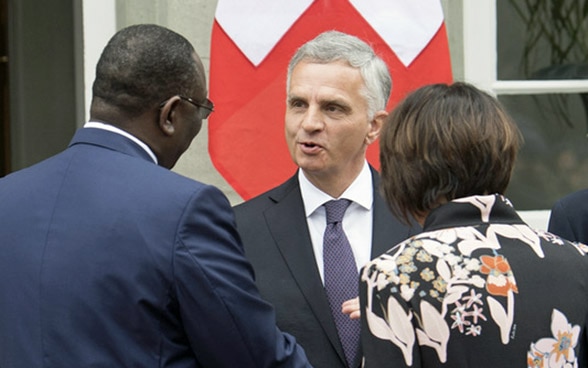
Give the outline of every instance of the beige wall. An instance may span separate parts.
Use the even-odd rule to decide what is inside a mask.
[[[128,25],[139,23],[153,23],[165,26],[183,35],[191,41],[208,71],[210,56],[210,37],[217,0],[116,0],[117,25],[119,29]],[[227,196],[233,205],[243,201],[218,173],[212,164],[208,154],[208,140],[206,123],[201,132],[196,138],[189,149],[179,161],[174,170],[184,175],[219,187]],[[461,32],[462,26],[461,0],[442,0],[445,13],[455,78],[462,76],[460,62],[462,58],[461,45]]]

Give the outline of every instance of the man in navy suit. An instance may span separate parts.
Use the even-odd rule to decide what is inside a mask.
[[[341,222],[352,249],[357,269],[421,228],[404,226],[390,212],[378,191],[378,173],[366,162],[366,148],[376,140],[387,113],[385,107],[391,91],[391,79],[386,65],[366,43],[355,37],[331,30],[302,45],[289,63],[285,125],[286,138],[291,156],[299,168],[296,174],[279,186],[235,207],[237,226],[242,238],[246,254],[254,268],[257,284],[263,297],[275,306],[278,325],[281,329],[292,334],[304,348],[310,361],[315,367],[324,368],[358,367],[361,362],[361,351],[351,362],[345,354],[331,309],[342,314],[342,306],[330,304],[324,285],[323,233],[326,227],[324,202],[342,198],[352,201]],[[346,308],[346,314],[354,310],[352,301]]]
[[[558,200],[554,205],[551,211],[549,223],[548,227],[548,231],[560,236],[568,240],[588,244],[588,189],[584,189],[570,194]]]
[[[77,132],[66,150],[38,164],[0,179],[0,364],[1,368],[71,367],[310,367],[304,353],[292,337],[277,330],[272,306],[260,298],[234,224],[234,217],[226,197],[216,188],[185,178],[169,170],[188,147],[214,106],[208,99],[203,65],[189,42],[177,33],[155,25],[136,25],[121,30],[108,43],[97,65],[89,123]]]

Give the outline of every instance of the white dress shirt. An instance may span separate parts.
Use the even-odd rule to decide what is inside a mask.
[[[157,164],[158,162],[157,158],[151,149],[143,142],[134,136],[127,132],[121,129],[111,125],[99,122],[90,121],[90,122],[85,123],[84,128],[94,128],[106,130],[122,135],[126,137],[136,143],[147,152],[154,162]]]
[[[314,186],[305,176],[300,169],[298,173],[302,198],[304,204],[308,226],[318,269],[324,284],[323,257],[323,237],[326,226],[326,212],[323,204],[330,200],[337,199],[347,199],[352,201],[345,213],[342,225],[352,249],[358,270],[371,259],[371,247],[373,224],[373,188],[371,172],[367,160],[358,176],[339,198],[334,198]]]

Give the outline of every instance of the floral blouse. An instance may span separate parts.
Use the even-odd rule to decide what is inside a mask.
[[[360,272],[360,294],[364,367],[572,367],[587,367],[588,279],[588,247],[580,243],[571,243],[547,232],[530,229],[520,218],[508,200],[500,195],[464,197],[443,205],[430,213],[424,225],[424,232],[408,239],[366,265]]]

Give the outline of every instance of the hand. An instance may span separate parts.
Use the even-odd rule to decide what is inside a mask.
[[[356,297],[356,298],[345,301],[342,305],[342,313],[349,315],[350,320],[351,319],[359,319],[361,314],[360,311],[359,297]]]

